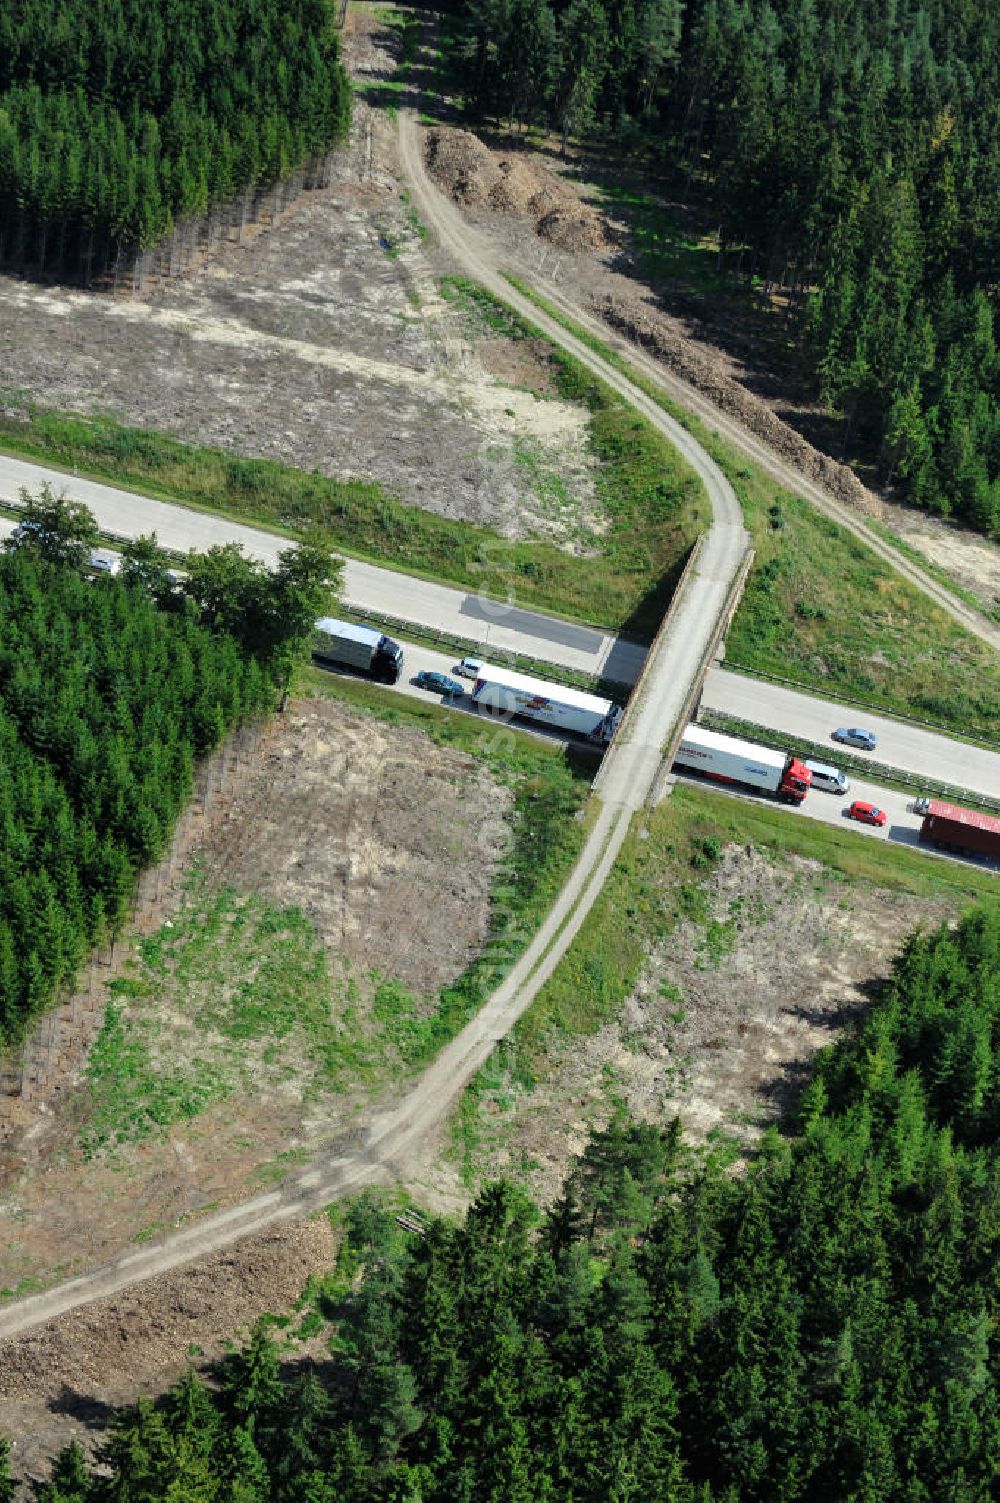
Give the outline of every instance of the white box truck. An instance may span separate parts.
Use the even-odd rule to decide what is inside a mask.
[[[755,791],[770,793],[781,801],[799,804],[804,800],[812,781],[812,774],[802,761],[781,751],[765,748],[691,723],[684,733],[675,758],[675,766],[700,774],[715,781],[747,787]]]
[[[319,661],[352,668],[367,673],[376,680],[387,683],[396,683],[403,669],[403,654],[400,645],[374,628],[331,618],[322,618],[314,623],[313,654]]]
[[[472,695],[477,704],[497,715],[518,716],[607,745],[612,738],[623,713],[623,708],[604,698],[579,690],[549,683],[515,672],[483,663],[480,667]]]

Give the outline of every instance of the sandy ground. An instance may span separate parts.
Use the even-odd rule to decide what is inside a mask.
[[[730,846],[706,883],[707,908],[697,922],[686,919],[649,956],[638,985],[616,1019],[588,1038],[553,1043],[535,1087],[527,1092],[519,1082],[516,1044],[508,1045],[483,1072],[486,1084],[479,1115],[480,1144],[469,1163],[456,1132],[450,1151],[451,1166],[427,1177],[425,1193],[454,1197],[471,1171],[473,1183],[502,1174],[517,1175],[545,1202],[557,1196],[570,1161],[621,1101],[637,1119],[666,1123],[678,1114],[690,1141],[704,1142],[722,1134],[748,1145],[796,1101],[812,1055],[868,1004],[904,936],[919,923],[934,924],[946,915],[942,905],[888,892],[858,892],[816,863],[797,858],[777,863],[753,847]]]
[[[526,436],[543,463],[569,477],[581,514],[598,526],[581,412],[546,396],[544,363],[523,346],[471,336],[463,316],[438,296],[435,265],[399,193],[391,123],[360,100],[351,144],[329,189],[308,195],[276,228],[226,252],[147,301],[121,302],[0,279],[0,321],[6,406],[26,396],[48,406],[101,412],[244,453],[283,458],[332,474],[375,478],[409,501],[518,532],[542,529],[579,546],[564,518],[546,516],[515,445]],[[805,863],[778,868],[737,849],[719,865],[711,898],[715,928],[685,923],[649,964],[621,1019],[558,1059],[530,1096],[522,1096],[500,1066],[478,1170],[522,1172],[540,1196],[552,1194],[570,1157],[621,1096],[637,1114],[663,1120],[678,1111],[696,1136],[720,1126],[753,1134],[789,1100],[808,1057],[862,1003],[902,934],[934,908],[885,895],[860,900]],[[461,758],[404,734],[314,724],[307,706],[303,725],[204,857],[211,876],[301,907],[337,953],[365,957],[420,991],[456,973],[482,938],[488,875],[462,865],[468,845],[454,827],[455,788],[470,789],[472,811],[490,790]],[[20,1342],[0,1373],[0,1426],[17,1439],[20,1465],[105,1419],[104,1405],[160,1386],[181,1368],[192,1340],[206,1351],[263,1309],[282,1307],[333,1251],[327,1224],[317,1220],[159,1280]],[[38,1113],[27,1152],[14,1147],[3,1209],[10,1232],[0,1258],[7,1283],[36,1267],[72,1266],[220,1197],[250,1194],[265,1163],[336,1128],[333,1112],[318,1120],[286,1097],[254,1103],[255,1145],[242,1147],[237,1110],[128,1151],[126,1170],[101,1161],[79,1173],[79,1097]],[[521,213],[508,171],[491,204],[469,206],[497,237],[590,300],[627,288],[619,240],[543,203]],[[949,565],[987,593],[990,546],[918,519],[928,532],[914,546],[951,552]],[[356,76],[377,80],[392,65],[371,13],[358,17],[350,51]],[[454,1164],[428,1169],[419,1188],[429,1202],[456,1208],[468,1195]],[[429,890],[435,892],[435,926],[456,940],[444,957],[423,946]],[[294,818],[267,801],[292,784]],[[719,343],[727,375],[740,371]],[[420,784],[419,810],[404,789]]]
[[[638,274],[638,255],[626,216],[595,186],[578,183],[577,177],[615,178],[614,168],[572,155],[562,161],[554,148],[529,149],[515,138],[469,131],[456,124],[427,132],[427,170],[473,225],[482,229],[543,286],[546,282],[608,322],[610,329],[649,350],[670,371],[696,387],[802,473],[855,510],[872,515],[978,599],[987,611],[1000,610],[1000,544],[872,491],[841,460],[843,442],[840,424],[798,390],[779,315],[770,329],[735,304],[725,305],[674,284],[645,285]]]

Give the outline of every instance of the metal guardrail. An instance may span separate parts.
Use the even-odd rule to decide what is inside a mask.
[[[897,709],[847,696],[838,696],[847,707],[869,711],[900,722],[955,738],[955,728],[944,723],[931,721],[904,714]],[[726,658],[725,668],[729,671],[736,672],[745,677],[772,683],[799,691],[813,698],[827,696],[813,684],[771,673],[766,670],[746,666]],[[991,751],[1000,751],[1000,742],[981,732],[979,727],[970,727],[961,732],[961,738]]]
[[[454,654],[457,659],[466,656],[481,657],[536,676],[552,676],[564,684],[602,694],[623,703],[633,691],[633,686],[612,678],[606,678],[566,667],[561,664],[520,654],[499,646],[470,638],[463,638],[451,633],[340,602],[336,608],[344,617],[357,622],[376,626],[388,633],[423,642]]]
[[[989,813],[1000,813],[1000,800],[960,787],[921,777],[891,766],[846,755],[838,748],[835,754],[838,766],[850,773],[891,784],[899,784],[920,794],[973,806]],[[833,754],[829,746],[772,729],[724,712],[708,709],[700,712],[699,723],[733,734],[748,734],[783,751],[828,762]]]
[[[517,670],[539,676],[556,676],[564,684],[598,693],[624,703],[632,693],[633,685],[609,676],[591,674],[551,661],[522,654],[473,638],[465,638],[407,620],[339,601],[335,609],[342,616],[360,623],[378,626],[388,634],[397,633],[402,637],[428,643],[454,653],[459,657],[473,655],[499,661]],[[588,629],[607,635],[615,635],[618,640],[644,647],[643,640],[629,633],[613,633],[605,626],[581,622]],[[133,537],[102,528],[98,530],[101,542],[120,547],[134,541]],[[188,553],[159,544],[159,553],[172,563],[184,564]],[[0,514],[9,513],[15,516],[26,508],[18,501],[0,500]]]

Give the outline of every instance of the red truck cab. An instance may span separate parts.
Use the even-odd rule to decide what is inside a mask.
[[[800,759],[790,756],[783,773],[778,795],[783,800],[801,804],[806,797],[812,782],[812,773]]]

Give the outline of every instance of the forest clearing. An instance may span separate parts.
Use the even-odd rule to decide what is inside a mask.
[[[751,309],[730,204],[716,224],[664,186],[619,178],[633,135],[590,146],[597,72],[569,50],[602,36],[603,16],[643,18],[642,47],[666,49],[630,107],[642,131],[658,98],[687,181],[731,152],[708,97],[678,110],[701,1],[631,0],[461,0],[450,14],[351,4],[342,47],[357,89],[349,140],[292,206],[130,297],[0,277],[0,333],[10,355],[0,396],[0,442],[302,539],[307,580],[247,571],[225,548],[171,576],[152,545],[128,552],[123,579],[90,577],[83,548],[55,562],[34,520],[0,559],[0,721],[14,774],[0,768],[0,1001],[10,1040],[29,1039],[17,1091],[0,1105],[0,1300],[14,1301],[112,1264],[122,1292],[102,1299],[80,1278],[73,1313],[46,1320],[33,1303],[0,1362],[0,1478],[56,1475],[40,1503],[103,1503],[139,1478],[138,1503],[191,1494],[225,1503],[452,1503],[456,1499],[767,1503],[771,1497],[984,1502],[995,1475],[996,882],[992,874],[791,818],[780,808],[681,785],[653,809],[624,793],[589,799],[592,766],[563,749],[306,665],[320,587],[335,608],[337,568],[314,524],[341,525],[343,547],[581,620],[653,635],[699,532],[718,550],[696,585],[722,580],[721,552],[757,548],[749,584],[728,636],[734,662],[995,736],[1000,725],[1000,657],[889,563],[705,430],[718,481],[596,372],[452,264],[412,156],[415,113],[432,87],[443,118],[423,121],[426,165],[447,197],[511,264],[608,319],[613,350],[639,345],[863,516],[902,533],[990,611],[1000,605],[999,549],[930,515],[905,515],[863,481],[937,500],[953,478],[958,511],[989,521],[992,449],[949,471],[977,380],[976,433],[993,431],[987,375],[962,366],[960,322],[976,314],[979,352],[989,349],[980,290],[951,293],[941,320],[952,387],[930,426],[929,315],[900,305],[895,333],[912,378],[879,439],[872,391],[848,360],[853,286],[823,282],[817,326],[826,342],[825,399],[805,401],[789,333],[808,293],[806,273],[771,244]],[[158,183],[159,229],[252,160],[257,123],[232,110],[247,77],[201,108],[197,151],[222,142],[212,174],[190,174],[196,127],[169,118],[163,139],[188,143],[174,166],[147,123],[128,139]],[[944,110],[913,153],[941,175],[926,264],[944,264],[962,194],[945,169],[973,137]],[[914,168],[856,211],[854,257],[883,217],[915,298]],[[272,113],[256,145],[299,173],[339,128],[317,96],[294,131]],[[40,244],[36,271],[90,263],[87,226],[66,221]],[[466,52],[462,120],[446,87],[460,23],[490,43]],[[762,243],[781,215],[737,173],[749,227]],[[340,40],[309,46],[293,15],[285,34],[308,51],[307,85],[337,63]],[[217,1248],[269,1192],[276,1229]],[[510,992],[549,976],[515,1026],[491,1001]],[[731,7],[704,52],[717,61],[741,36]],[[21,201],[6,257],[22,252],[39,205]],[[576,866],[607,817],[625,841]],[[550,22],[533,55],[509,67],[516,38]],[[220,0],[216,49],[232,43],[236,0]],[[777,75],[738,72],[759,106]],[[77,969],[78,992],[53,1015],[44,1009]],[[790,52],[801,62],[807,26],[786,18]],[[663,727],[640,744],[653,766],[664,756]],[[578,876],[594,906],[561,909]],[[33,116],[17,88],[7,134]],[[625,100],[625,63],[600,75]],[[515,968],[540,928],[534,972]]]

